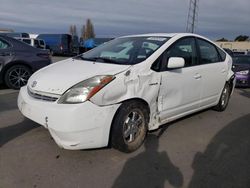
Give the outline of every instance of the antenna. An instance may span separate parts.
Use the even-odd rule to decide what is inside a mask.
[[[187,21],[186,32],[194,33],[195,29],[196,29],[196,25],[198,21],[198,6],[199,0],[190,0],[189,7],[188,17]]]

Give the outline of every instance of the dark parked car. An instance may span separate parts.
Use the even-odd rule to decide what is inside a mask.
[[[223,48],[232,58],[234,55],[233,51],[227,48]]]
[[[235,72],[236,78],[236,86],[239,87],[250,87],[250,55],[234,55],[233,60],[233,71]]]
[[[23,86],[26,85],[28,80],[32,73],[41,68],[51,64],[51,60],[49,55],[49,51],[41,49],[35,48],[23,42],[17,40],[13,38],[1,35],[0,36],[0,83],[4,83],[10,88],[14,89],[18,89]]]

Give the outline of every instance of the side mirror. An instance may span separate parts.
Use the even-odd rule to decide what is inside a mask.
[[[168,61],[168,66],[167,67],[171,69],[176,68],[180,68],[184,67],[185,63],[185,62],[184,58],[180,57],[170,57]]]

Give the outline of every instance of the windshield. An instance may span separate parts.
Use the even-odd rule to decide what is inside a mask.
[[[233,63],[236,64],[249,64],[250,66],[250,56],[240,56],[238,57],[233,57]]]
[[[139,63],[143,61],[149,57],[152,54],[170,38],[166,37],[127,37],[125,38],[118,38],[113,40],[93,49],[93,50],[87,52],[78,57],[84,60],[88,60],[91,61],[108,63],[121,64],[131,65]]]

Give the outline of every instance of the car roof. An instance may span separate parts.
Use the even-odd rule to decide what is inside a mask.
[[[120,37],[120,38],[127,37],[167,37],[171,38],[175,36],[195,36],[203,38],[205,38],[201,36],[196,34],[190,33],[149,33],[147,34],[143,34],[133,35],[129,35]]]

